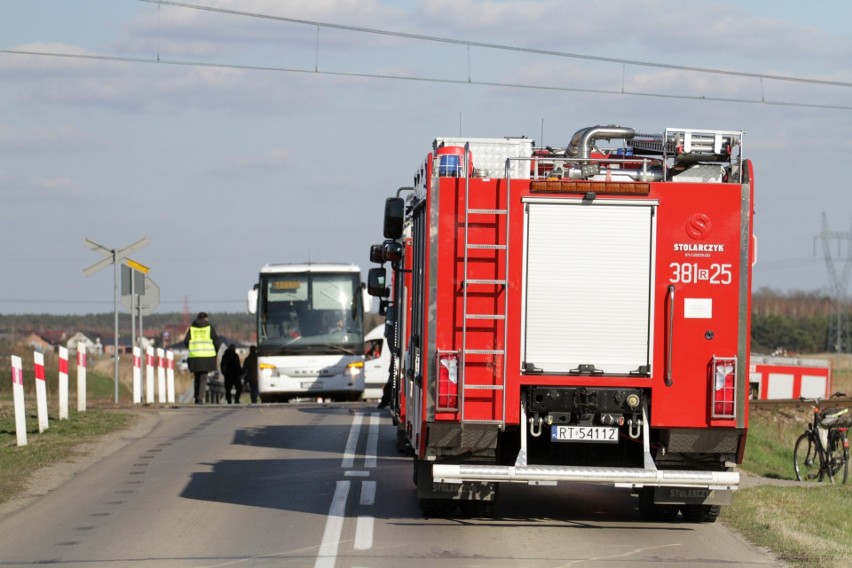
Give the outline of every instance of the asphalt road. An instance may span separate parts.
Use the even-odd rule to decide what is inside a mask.
[[[639,517],[636,499],[627,490],[587,485],[541,488],[512,485],[502,487],[496,519],[423,519],[414,493],[411,459],[396,452],[395,431],[387,415],[366,404],[308,404],[182,407],[147,410],[141,426],[94,450],[88,464],[61,466],[53,472],[66,474],[41,494],[0,510],[0,567],[57,564],[64,567],[127,566],[188,567],[251,566],[396,568],[407,567],[632,567],[762,567],[779,565],[774,558],[748,544],[722,524],[650,523]]]

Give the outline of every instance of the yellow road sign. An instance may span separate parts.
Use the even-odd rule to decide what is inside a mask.
[[[140,272],[147,274],[150,270],[150,268],[140,263],[128,258],[124,258],[124,263],[131,268]]]

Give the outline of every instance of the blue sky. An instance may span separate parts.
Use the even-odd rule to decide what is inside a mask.
[[[756,164],[758,252],[754,288],[814,291],[828,289],[829,279],[821,249],[813,247],[825,211],[831,231],[852,231],[852,161],[849,156],[852,127],[852,2],[827,0],[816,6],[797,2],[543,1],[434,0],[414,2],[358,0],[271,1],[186,0],[214,11],[136,0],[4,0],[0,5],[0,216],[0,313],[111,313],[114,280],[110,269],[85,278],[82,270],[102,258],[84,246],[84,238],[119,249],[148,236],[150,244],[130,257],[148,266],[160,290],[160,311],[182,311],[186,299],[192,311],[239,312],[261,265],[271,262],[353,262],[366,267],[369,245],[380,240],[382,199],[409,182],[435,137],[527,135],[540,143],[563,147],[577,129],[598,124],[618,124],[656,133],[670,127],[745,130],[744,153]],[[836,266],[841,267],[848,249],[833,247]],[[683,67],[732,71],[739,74],[707,74]],[[409,37],[363,32],[365,28],[404,33]],[[560,56],[556,53],[613,59],[618,62]],[[778,81],[775,76],[796,77],[807,82]],[[451,39],[456,42],[427,41],[413,36]],[[78,56],[28,55],[24,52]]]

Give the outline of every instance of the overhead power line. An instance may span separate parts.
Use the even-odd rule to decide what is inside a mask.
[[[376,73],[351,72],[252,65],[246,65],[184,60],[171,60],[160,57],[152,58],[65,53],[44,51],[0,49],[0,53],[15,55],[22,55],[135,63],[143,63],[211,68],[310,74],[357,78],[381,79],[507,88],[599,94],[623,95],[655,98],[765,105],[787,107],[814,108],[832,110],[852,110],[852,105],[842,105],[761,99],[753,99],[699,95],[685,95],[631,91],[627,89],[611,89],[589,88],[473,80],[474,79],[447,79],[409,75],[392,75]]]
[[[147,3],[232,15],[302,24],[317,27],[424,41],[500,50],[618,64],[741,77],[799,83],[841,87],[852,87],[852,82],[758,73],[721,69],[679,65],[628,59],[597,56],[559,51],[473,41],[355,26],[264,14],[165,0],[138,0]]]
[[[309,74],[356,78],[378,79],[533,90],[611,95],[621,95],[665,99],[762,105],[852,111],[852,105],[776,100],[769,100],[762,95],[758,98],[746,98],[631,91],[622,85],[619,89],[591,88],[509,82],[475,80],[470,77],[459,79],[377,73],[321,70],[315,65],[312,69],[287,67],[222,63],[205,61],[172,59],[162,58],[159,53],[154,57],[137,57],[26,50],[0,49],[0,53],[4,54],[132,63],[158,64],[179,66]],[[163,0],[138,0],[149,3],[247,17],[289,22],[307,25],[418,40],[453,44],[471,47],[505,50],[541,55],[573,58],[591,61],[743,77],[770,80],[793,82],[835,87],[852,87],[852,83],[799,77],[752,73],[595,56],[462,40],[368,28],[248,12]]]

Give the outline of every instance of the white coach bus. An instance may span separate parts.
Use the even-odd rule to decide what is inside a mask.
[[[364,312],[369,309],[370,296],[366,295],[359,267],[351,264],[273,264],[261,268],[258,282],[248,294],[248,312],[256,315],[259,393],[262,402],[281,402],[296,398],[322,398],[326,400],[359,400],[364,390]]]

